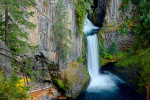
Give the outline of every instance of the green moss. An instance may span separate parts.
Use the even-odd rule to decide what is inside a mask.
[[[122,23],[117,24],[113,22],[112,22],[108,24],[105,24],[104,22],[103,27],[101,27],[100,31],[97,33],[101,35],[101,34],[105,34],[109,33],[107,34],[114,32],[119,31],[120,26]]]
[[[52,76],[52,80],[54,84],[55,85],[59,87],[59,88],[63,90],[67,90],[69,85],[67,83],[63,83],[65,82],[60,80],[60,79],[53,77]]]
[[[78,63],[84,63],[86,59],[85,55],[81,55],[83,56],[80,56],[77,60]]]
[[[54,85],[55,84],[57,84],[61,89],[65,89],[65,87],[63,83],[62,83],[60,79],[53,78]]]
[[[100,43],[99,44],[99,56],[100,60],[99,58],[100,62],[101,67],[102,66],[106,64],[111,62],[115,62],[120,59],[120,57],[121,53],[117,52],[117,47],[115,43],[112,43],[112,46],[109,48],[107,48],[104,44],[104,39],[101,39]]]
[[[113,22],[107,23],[109,24],[104,23],[103,26],[104,27],[101,27],[100,31],[98,33],[99,35],[112,33],[113,32],[117,32],[122,35],[126,35],[129,31],[131,31],[134,26],[135,26],[131,20],[133,19],[129,19],[126,21],[121,21],[117,23]]]
[[[90,78],[89,74],[87,70],[84,71],[86,75],[88,80],[90,80]],[[85,80],[84,82],[86,82]]]

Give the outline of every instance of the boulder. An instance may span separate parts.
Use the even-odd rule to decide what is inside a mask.
[[[54,85],[56,85],[60,90],[64,92],[66,96],[74,99],[82,92],[85,90],[89,82],[90,76],[89,78],[89,74],[86,68],[83,64],[80,64],[75,61],[74,61],[70,63],[69,63],[68,67],[66,69],[62,70],[59,71],[61,72],[55,72],[51,73],[51,75]]]

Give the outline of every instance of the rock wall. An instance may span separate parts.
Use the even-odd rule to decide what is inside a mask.
[[[132,42],[135,40],[133,36],[130,32],[125,36],[119,34],[117,29],[115,29],[119,23],[120,24],[125,18],[129,18],[132,17],[133,13],[131,12],[135,9],[136,9],[134,5],[131,3],[130,2],[129,10],[122,15],[122,10],[119,10],[120,6],[122,2],[122,0],[98,0],[98,7],[95,9],[103,9],[98,11],[97,16],[101,16],[102,17],[96,17],[96,20],[95,22],[99,22],[97,20],[101,20],[99,24],[102,24],[101,30],[99,31],[105,31],[105,33],[101,33],[101,37],[105,40],[105,45],[109,48],[112,44],[114,42],[117,44],[119,52],[120,51],[125,50],[130,47],[131,44],[132,46]],[[105,15],[103,18],[102,15],[99,14],[102,13],[106,14]],[[110,30],[111,28],[111,32]],[[102,18],[104,19],[101,19]],[[113,25],[110,25],[111,24]]]
[[[97,3],[98,4],[94,6],[97,6],[95,10],[94,8],[94,12],[91,14],[90,15],[90,20],[97,26],[101,27],[104,20],[105,15],[106,1],[108,0],[95,0],[97,1],[93,1]]]
[[[114,22],[119,23],[119,21],[123,20],[123,18],[128,18],[132,17],[133,13],[132,12],[135,8],[135,6],[131,3],[130,2],[129,9],[127,12],[125,12],[123,17],[121,16],[122,12],[122,10],[119,10],[121,3],[122,5],[122,0],[108,0],[108,3],[105,4],[106,8],[105,6],[105,19],[104,17],[105,23],[109,23],[113,21]]]
[[[29,40],[32,45],[38,45],[39,50],[38,52],[43,54],[45,58],[47,58],[50,62],[59,63],[59,69],[65,69],[66,64],[72,61],[77,59],[82,53],[82,37],[78,37],[76,33],[76,23],[75,12],[74,1],[72,0],[63,0],[64,3],[66,7],[66,11],[68,12],[68,22],[70,23],[69,27],[72,31],[73,35],[72,34],[72,39],[73,45],[70,45],[71,50],[72,54],[71,55],[67,57],[67,62],[63,62],[61,58],[58,57],[58,48],[57,48],[54,36],[53,29],[53,25],[57,17],[56,15],[57,5],[58,0],[46,0],[45,4],[44,1],[45,0],[36,0],[37,4],[37,7],[42,13],[41,15],[35,8],[32,8],[32,10],[28,9],[31,11],[33,11],[35,12],[34,17],[30,18],[29,20],[34,23],[35,23],[37,27],[36,27],[34,31],[30,32],[29,36]],[[44,17],[42,14],[43,14],[47,17]]]
[[[4,74],[4,76],[5,76],[9,77],[12,73],[10,72],[12,72],[12,68],[10,62],[9,63],[9,58],[6,57],[2,55],[0,55],[0,72],[2,70]],[[0,40],[0,48],[9,49],[5,46],[5,45],[3,41]],[[9,56],[9,53],[4,50],[2,50],[0,49],[0,53],[2,53]]]

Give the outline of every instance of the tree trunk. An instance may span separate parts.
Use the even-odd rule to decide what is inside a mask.
[[[5,45],[8,46],[8,8],[5,8]],[[6,4],[7,4],[7,3],[6,2]]]
[[[147,90],[147,100],[150,100],[150,71],[149,73],[148,83]]]

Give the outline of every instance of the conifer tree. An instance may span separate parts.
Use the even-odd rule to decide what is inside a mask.
[[[26,41],[22,41],[28,39],[28,33],[23,29],[31,29],[31,30],[35,28],[35,25],[27,20],[31,16],[33,16],[33,12],[28,12],[27,9],[33,6],[34,1],[31,2],[30,0],[0,0],[0,15],[1,13],[0,20],[0,39],[4,41],[5,41],[6,46],[8,46],[10,50],[12,50],[17,53],[25,53],[27,47],[31,47],[30,46]]]
[[[72,33],[70,29],[68,27],[69,23],[67,21],[67,12],[64,10],[66,9],[64,4],[62,0],[60,0],[58,1],[57,10],[57,20],[54,24],[54,34],[56,41],[58,44],[58,48],[59,48],[58,52],[62,54],[60,55],[59,56],[65,61],[67,57],[67,55],[71,54],[70,50],[70,46],[69,48],[68,44],[72,44],[73,43],[69,40],[72,38]]]

